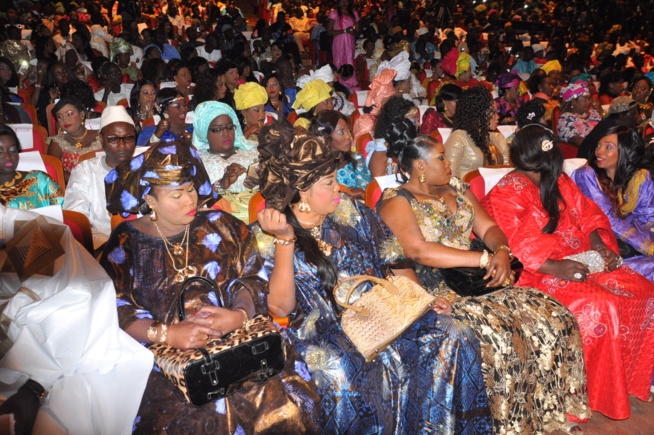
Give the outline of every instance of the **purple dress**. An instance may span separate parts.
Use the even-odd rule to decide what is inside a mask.
[[[640,185],[637,202],[633,212],[627,214],[624,219],[619,218],[613,211],[609,198],[600,188],[594,169],[588,166],[584,166],[573,173],[572,178],[584,194],[595,202],[608,217],[612,228],[617,238],[629,244],[643,254],[623,260],[625,264],[650,280],[654,282],[654,260],[652,256],[654,252],[654,185],[650,173],[646,170],[645,181]]]
[[[350,33],[346,33],[333,36],[332,47],[333,64],[338,68],[345,64],[355,65],[354,59],[356,39],[354,35]],[[355,10],[354,15],[354,20],[348,16],[339,16],[338,12],[334,9],[330,13],[328,18],[334,21],[333,30],[342,30],[356,25],[359,20],[359,15]],[[359,84],[355,73],[351,78],[343,82],[351,89]]]

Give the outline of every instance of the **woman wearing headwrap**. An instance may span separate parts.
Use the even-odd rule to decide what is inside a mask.
[[[81,62],[77,51],[73,45],[69,43],[67,43],[58,49],[58,55],[63,62],[71,69],[77,79],[86,82],[93,74],[92,70]],[[59,56],[60,52],[62,56]]]
[[[584,85],[580,84],[572,84],[562,89],[561,96],[563,100],[562,111],[557,127],[557,133],[562,140],[573,144],[579,146],[583,140],[598,123],[601,119],[599,113],[592,107],[590,93]]]
[[[492,92],[493,90],[492,84],[485,81],[481,81],[474,78],[471,68],[471,56],[466,52],[459,52],[456,47],[448,52],[443,59],[442,66],[443,71],[447,74],[442,83],[453,82],[459,86],[464,90],[478,85],[482,85]]]
[[[234,94],[234,100],[236,108],[241,113],[242,125],[244,132],[244,136],[250,140],[256,141],[260,129],[264,124],[272,122],[273,116],[265,110],[265,106],[268,101],[269,96],[265,88],[257,83],[253,82],[246,82],[238,87]]]
[[[335,176],[343,155],[322,138],[296,133],[287,122],[281,120],[261,130],[259,149],[263,158],[261,165],[261,185],[267,208],[258,213],[258,222],[253,229],[270,278],[269,308],[274,315],[291,317],[285,333],[307,363],[312,378],[318,387],[324,411],[323,433],[417,433],[426,428],[437,428],[440,433],[489,433],[492,425],[480,370],[477,341],[470,329],[454,322],[447,314],[450,306],[439,298],[435,312],[431,310],[411,326],[372,362],[366,362],[341,329],[339,318],[340,308],[335,304],[333,290],[339,279],[356,275],[383,277],[385,268],[411,274],[405,267],[401,250],[390,238],[389,230],[370,209],[341,193]]]
[[[145,216],[121,224],[113,231],[101,260],[116,287],[119,324],[131,336],[141,343],[163,343],[178,349],[205,348],[209,340],[219,338],[240,327],[254,315],[267,313],[265,272],[251,233],[244,224],[227,213],[201,208],[213,205],[217,200],[204,168],[191,144],[183,141],[157,143],[143,154],[114,168],[105,178],[108,209],[111,213],[133,214],[142,211]],[[194,407],[181,401],[177,388],[156,368],[151,371],[135,424],[135,432],[199,433],[207,430],[222,433],[317,433],[320,418],[315,388],[295,371],[306,372],[304,364],[295,360],[293,348],[287,346],[285,368],[281,375],[200,407]],[[183,281],[192,276],[201,276],[215,282],[221,295],[209,291],[187,297],[186,305],[192,306],[185,320],[178,323],[178,303]],[[218,298],[224,300],[224,308],[216,307]]]
[[[519,93],[519,88],[521,80],[517,74],[507,73],[503,73],[497,78],[496,85],[499,89],[498,91],[499,97],[495,99],[497,107],[501,125],[515,125],[518,110],[522,104]]]
[[[393,84],[398,93],[402,94],[404,98],[411,100],[416,104],[420,104],[420,98],[424,98],[426,95],[426,91],[416,80],[410,70],[411,64],[409,57],[409,53],[402,51],[391,59],[380,64],[378,68],[378,73],[382,72],[386,69],[390,69],[396,71],[396,76],[394,77]]]
[[[212,101],[208,101],[200,104],[196,109],[193,130],[193,144],[196,148],[209,176],[210,181],[214,187],[230,204],[234,216],[246,222],[249,220],[248,205],[251,198],[258,190],[256,186],[256,181],[248,178],[250,166],[257,164],[258,156],[255,142],[245,139],[236,114],[231,107],[223,103]]]
[[[127,74],[130,78],[130,82],[134,83],[142,78],[141,71],[134,65],[130,64],[130,58],[133,54],[133,48],[125,39],[116,37],[110,42],[110,61],[117,63],[123,75]]]
[[[295,122],[295,127],[299,127],[307,129],[314,116],[323,110],[333,110],[332,92],[332,88],[321,79],[317,79],[307,83],[301,91],[297,93],[295,101],[292,106],[293,109],[302,109],[303,111]]]

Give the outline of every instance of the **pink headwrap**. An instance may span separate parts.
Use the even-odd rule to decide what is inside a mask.
[[[456,77],[457,67],[457,62],[459,55],[459,53],[456,47],[449,51],[443,59],[441,66],[444,71],[448,74],[452,76]]]
[[[564,101],[564,102],[568,102],[583,95],[590,95],[590,93],[586,86],[582,84],[576,83],[563,88],[561,92],[561,95]]]
[[[369,91],[365,102],[365,106],[374,108],[371,112],[372,115],[377,115],[385,100],[397,92],[393,86],[393,80],[398,72],[394,70],[386,68],[381,73],[376,76],[370,86],[370,91]]]

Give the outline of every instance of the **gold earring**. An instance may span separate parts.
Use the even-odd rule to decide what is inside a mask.
[[[247,125],[247,120],[244,116],[243,120],[243,124],[244,126]]]
[[[298,206],[298,210],[302,213],[307,213],[311,212],[311,208],[307,202],[303,200],[301,200]]]
[[[421,176],[420,174],[419,179],[420,183],[425,183],[426,181],[426,177],[425,173],[421,173]]]
[[[153,220],[153,222],[158,220],[158,216],[155,210],[153,209],[152,208],[149,218],[152,222]]]

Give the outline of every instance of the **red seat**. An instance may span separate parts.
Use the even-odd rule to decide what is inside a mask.
[[[374,177],[371,182],[367,186],[365,192],[365,204],[370,208],[375,210],[378,202],[381,198],[383,192],[382,191],[376,179]]]
[[[90,222],[87,216],[79,212],[68,210],[63,210],[63,219],[65,224],[70,227],[72,233],[76,240],[81,244],[92,254],[94,253],[92,231]]]
[[[367,143],[373,140],[373,139],[370,133],[366,133],[358,137],[356,144],[356,148],[358,153],[362,155],[366,158],[368,156],[365,150]]]
[[[558,146],[561,150],[563,154],[565,159],[568,159],[577,158],[578,151],[578,147],[570,143],[564,142],[562,142],[558,144]]]
[[[63,171],[63,167],[61,161],[57,157],[51,156],[46,154],[41,156],[43,160],[46,170],[48,174],[59,186],[64,192],[65,190],[66,184]]]

